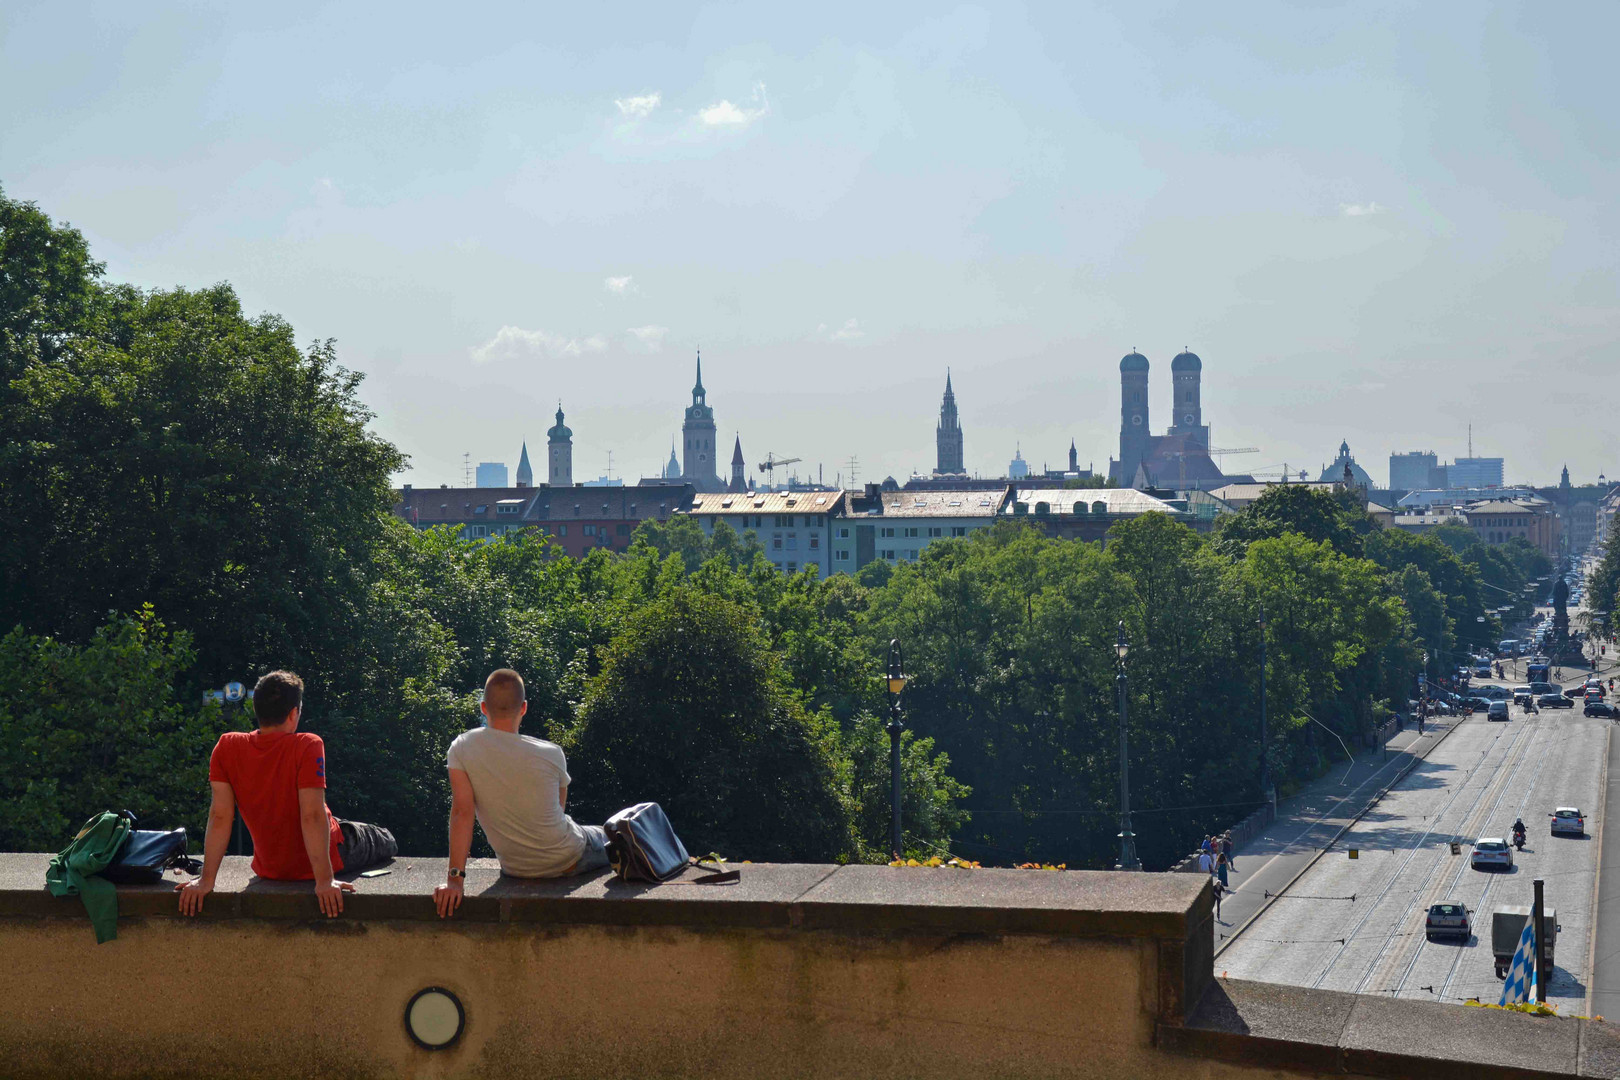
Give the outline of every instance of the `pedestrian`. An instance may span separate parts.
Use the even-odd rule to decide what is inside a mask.
[[[1209,851],[1205,850],[1200,852],[1198,859],[1198,865],[1200,872],[1208,876],[1213,876],[1214,868],[1214,861],[1213,857]]]
[[[1223,896],[1229,890],[1218,880],[1213,881],[1213,894],[1215,910],[1217,921],[1221,921],[1221,904]]]
[[[1222,852],[1231,868],[1235,873],[1235,846],[1229,830],[1222,835]]]
[[[1228,886],[1228,861],[1225,855],[1221,854],[1217,858],[1215,874],[1223,888]]]
[[[1214,840],[1213,836],[1206,835],[1201,846],[1201,850],[1207,853],[1212,853],[1214,850]]]

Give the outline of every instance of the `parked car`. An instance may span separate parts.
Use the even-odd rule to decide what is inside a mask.
[[[1453,902],[1434,903],[1428,910],[1425,922],[1425,934],[1427,938],[1456,935],[1466,941],[1472,934],[1469,913],[1464,904]]]
[[[1605,702],[1588,700],[1584,706],[1583,715],[1590,717],[1608,718],[1613,719],[1620,716],[1620,709]]]
[[[1573,709],[1573,701],[1559,694],[1544,694],[1536,701],[1539,707],[1556,709],[1560,708]]]
[[[1494,867],[1509,869],[1513,867],[1513,855],[1511,846],[1502,838],[1482,837],[1474,844],[1471,856],[1471,866],[1475,869]]]
[[[1503,701],[1493,701],[1487,709],[1487,721],[1510,721],[1508,702]]]
[[[1579,808],[1573,807],[1558,807],[1552,815],[1551,835],[1566,835],[1585,836],[1584,816]]]

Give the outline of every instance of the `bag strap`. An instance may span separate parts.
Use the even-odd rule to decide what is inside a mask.
[[[695,885],[716,885],[736,883],[740,882],[740,871],[735,869],[729,870],[720,869],[717,864],[716,869],[708,872],[705,876],[680,883]],[[690,866],[708,871],[710,869],[703,865],[704,860],[697,857],[690,857]]]

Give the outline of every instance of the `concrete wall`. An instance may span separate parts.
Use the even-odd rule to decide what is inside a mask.
[[[180,919],[170,885],[121,890],[119,938],[97,947],[77,900],[53,900],[41,890],[46,856],[0,855],[0,953],[13,983],[0,1008],[0,1073],[8,1077],[633,1077],[1189,1077],[1433,1075],[1378,1068],[1347,1073],[1340,1051],[1315,1030],[1276,1026],[1277,1000],[1246,997],[1211,979],[1212,929],[1208,883],[1174,875],[744,865],[737,886],[626,886],[604,878],[520,883],[475,863],[463,912],[447,923],[432,916],[430,892],[443,873],[443,860],[400,860],[389,877],[361,880],[341,919],[319,919],[308,886],[257,882],[233,859],[200,919]],[[402,1016],[411,995],[428,986],[446,987],[460,998],[468,1017],[463,1038],[450,1049],[428,1052],[408,1040]],[[1273,1044],[1302,1037],[1308,1044],[1276,1055]],[[1269,1023],[1268,1039],[1247,1038],[1249,1028]],[[1317,1009],[1337,1017],[1335,998]]]

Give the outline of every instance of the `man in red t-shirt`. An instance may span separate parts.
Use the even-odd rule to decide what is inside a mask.
[[[342,892],[353,891],[353,884],[333,880],[336,871],[357,871],[398,854],[392,833],[378,826],[336,819],[326,807],[324,744],[320,736],[296,731],[302,716],[303,681],[292,672],[276,671],[263,676],[254,687],[254,707],[259,727],[253,732],[227,732],[220,737],[209,760],[212,802],[204,847],[204,864],[201,877],[177,887],[182,914],[199,914],[228,847],[231,829],[238,808],[254,842],[252,872],[271,880],[313,881],[320,908],[330,918],[343,909]]]

